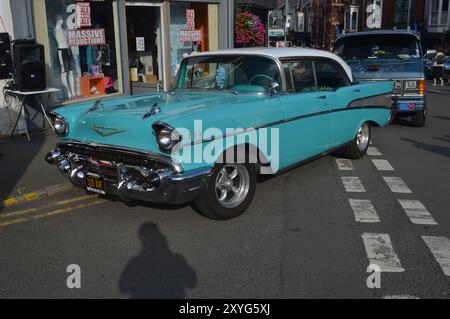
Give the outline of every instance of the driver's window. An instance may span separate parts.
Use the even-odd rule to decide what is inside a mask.
[[[313,65],[312,61],[301,60],[297,61],[286,62],[283,64],[286,76],[287,86],[289,92],[296,93],[307,93],[316,91],[316,84]]]
[[[291,67],[292,71],[293,81],[295,92],[300,93],[307,93],[316,91],[316,86],[313,65],[311,61],[300,61],[296,62],[292,62]]]
[[[332,63],[328,62],[315,62],[315,66],[317,78],[318,91],[335,91],[338,89],[347,85],[347,83],[342,73],[337,66]]]

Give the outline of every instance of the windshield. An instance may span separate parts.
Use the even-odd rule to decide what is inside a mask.
[[[355,36],[344,38],[338,41],[335,47],[334,53],[346,60],[384,59],[398,59],[403,60],[416,59],[421,57],[421,52],[419,44],[416,37],[409,35],[397,35],[375,35]]]
[[[176,83],[175,89],[208,90],[223,91],[245,92],[250,93],[268,93],[271,87],[271,83],[275,82],[281,85],[281,80],[278,64],[273,60],[265,57],[255,56],[246,56],[225,55],[221,56],[205,56],[188,58],[184,60],[180,69]]]

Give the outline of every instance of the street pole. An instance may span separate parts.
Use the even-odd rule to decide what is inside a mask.
[[[285,6],[285,40],[284,38],[285,45],[286,47],[287,41],[287,35],[288,29],[287,25],[288,19],[288,9],[289,1],[287,0]]]
[[[408,0],[408,12],[407,25],[407,29],[410,25],[410,23],[411,9],[412,1],[410,0]]]

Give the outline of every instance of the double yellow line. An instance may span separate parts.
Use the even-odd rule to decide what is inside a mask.
[[[92,194],[80,197],[54,202],[48,205],[44,206],[27,209],[3,214],[0,214],[0,228],[33,221],[51,217],[83,209],[100,205],[105,203],[108,201],[93,197],[97,199],[92,202],[78,204],[79,203],[89,199],[93,198]],[[68,205],[72,205],[68,207],[63,207]],[[40,214],[32,215],[35,213],[39,213]],[[78,205],[72,206],[77,203]],[[38,212],[45,211],[42,213]],[[4,222],[1,220],[6,220]]]

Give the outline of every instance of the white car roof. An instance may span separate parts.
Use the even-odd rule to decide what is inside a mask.
[[[261,55],[277,59],[289,58],[298,57],[314,57],[325,58],[333,60],[340,64],[348,75],[349,79],[353,82],[353,75],[351,69],[345,61],[338,56],[330,52],[321,50],[306,48],[243,48],[239,49],[233,49],[214,51],[209,52],[195,53],[190,56],[228,55]]]

